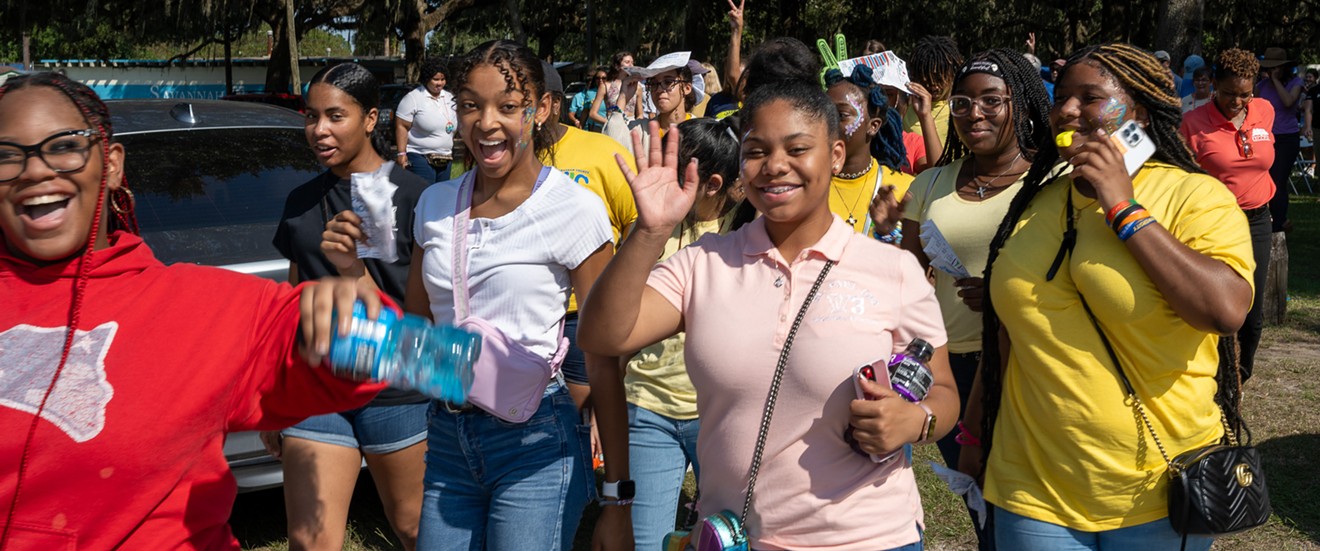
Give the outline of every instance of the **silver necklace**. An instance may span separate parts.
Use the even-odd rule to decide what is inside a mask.
[[[868,163],[865,169],[861,171],[854,173],[848,173],[840,172],[837,176],[842,179],[856,179],[861,177],[865,175],[870,172],[874,163]]]
[[[988,179],[987,183],[983,185],[979,176],[976,175],[975,159],[973,156],[973,175],[972,182],[978,188],[974,191],[980,200],[984,200],[986,192],[994,188],[993,183],[1004,176],[1010,174],[1014,167],[1018,159],[1022,159],[1022,154],[1019,150],[1019,152],[1010,163],[1007,170],[999,174]]]

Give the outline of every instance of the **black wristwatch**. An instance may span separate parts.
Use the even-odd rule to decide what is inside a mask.
[[[619,500],[631,500],[635,498],[636,490],[634,481],[630,480],[619,480],[621,481],[611,482],[607,481],[603,483],[602,492],[602,496]]]

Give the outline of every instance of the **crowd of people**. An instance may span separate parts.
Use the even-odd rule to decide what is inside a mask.
[[[0,549],[237,549],[226,522],[236,489],[220,451],[226,432],[255,429],[283,464],[291,549],[339,549],[344,543],[349,501],[361,463],[366,462],[395,535],[406,549],[570,549],[588,502],[600,504],[592,548],[655,550],[686,537],[701,551],[726,510],[750,549],[920,550],[928,527],[951,520],[924,516],[911,447],[935,443],[944,462],[983,486],[988,514],[971,513],[980,549],[1210,549],[1212,536],[1178,533],[1167,519],[1168,465],[1148,444],[1178,452],[1221,441],[1255,362],[1271,233],[1287,228],[1287,181],[1302,137],[1311,137],[1313,100],[1283,49],[1218,51],[1209,67],[1196,55],[1175,75],[1168,54],[1119,43],[1088,46],[1043,67],[1033,46],[964,52],[951,37],[923,37],[906,60],[911,82],[897,86],[863,63],[847,71],[794,38],[772,38],[741,55],[743,6],[729,3],[733,36],[722,71],[681,51],[643,66],[629,51],[588,72],[590,85],[570,98],[555,68],[512,40],[489,41],[445,64],[425,63],[420,86],[401,101],[391,128],[377,131],[379,84],[366,68],[346,62],[318,72],[306,92],[306,142],[327,171],[290,193],[272,244],[290,263],[289,286],[204,267],[160,264],[136,232],[134,200],[105,104],[86,86],[50,72],[19,76],[0,85],[0,302],[0,363],[19,376],[0,374],[0,422],[15,428],[0,438]],[[514,380],[541,398],[527,417],[333,376],[320,365],[354,300],[450,325],[477,318],[552,372],[548,383]],[[358,257],[368,231],[353,207],[354,177],[366,174],[391,183],[396,260]],[[887,361],[917,339],[930,343],[930,391],[918,402],[900,398],[886,376],[857,378],[856,368]],[[1135,124],[1153,152],[1132,168],[1113,136]],[[1134,387],[1150,417],[1136,427],[1120,377]],[[698,481],[695,510],[679,509],[681,488],[689,469]],[[1240,364],[1219,345],[1231,336],[1240,344]],[[889,51],[873,39],[861,54]]]

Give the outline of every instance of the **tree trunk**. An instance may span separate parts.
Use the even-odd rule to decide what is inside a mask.
[[[1200,41],[1205,0],[1168,0],[1160,3],[1158,14],[1158,27],[1155,44],[1157,50],[1166,50],[1174,61],[1172,66],[1176,69],[1189,52],[1200,50]],[[1192,45],[1195,37],[1195,46]]]
[[[301,93],[300,71],[299,62],[300,58],[298,44],[298,37],[296,29],[295,8],[295,0],[285,0],[285,21],[284,36],[288,46],[288,60],[290,72],[290,92],[296,95]]]
[[[425,35],[435,29],[448,18],[461,10],[472,6],[476,0],[449,0],[436,9],[429,12],[426,0],[412,0],[404,3],[401,9],[412,11],[400,15],[397,23],[404,38],[404,55],[407,79],[411,82],[419,82],[421,61],[425,52]]]
[[[505,7],[508,14],[508,22],[512,31],[513,39],[523,45],[527,45],[527,35],[522,22],[519,6],[520,0],[504,0]]]
[[[1281,232],[1273,232],[1271,238],[1271,259],[1267,274],[1263,300],[1263,320],[1266,325],[1277,325],[1284,322],[1286,315],[1288,291],[1288,269],[1289,260],[1285,234]]]

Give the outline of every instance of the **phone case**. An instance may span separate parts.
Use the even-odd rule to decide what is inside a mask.
[[[871,400],[861,388],[860,377],[865,377],[871,381],[884,384],[888,382],[888,366],[885,358],[871,363],[860,366],[854,369],[852,381],[855,390],[855,394],[858,400]],[[878,463],[887,463],[897,457],[901,452],[901,450],[884,456],[873,454],[868,454],[873,462]],[[883,372],[886,378],[882,381],[879,374]]]
[[[1114,131],[1110,138],[1113,143],[1118,147],[1124,158],[1125,166],[1130,176],[1135,174],[1141,167],[1156,152],[1156,147],[1152,139],[1147,135],[1142,127],[1134,120],[1129,120]]]

